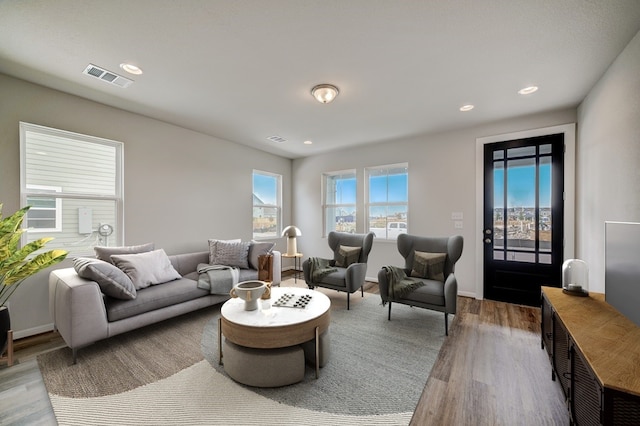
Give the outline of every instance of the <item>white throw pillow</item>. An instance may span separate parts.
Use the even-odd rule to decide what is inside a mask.
[[[181,276],[173,267],[168,257],[163,249],[159,249],[153,251],[135,254],[111,255],[111,258],[116,266],[128,275],[137,290],[145,288],[151,285],[159,284],[181,278]]]

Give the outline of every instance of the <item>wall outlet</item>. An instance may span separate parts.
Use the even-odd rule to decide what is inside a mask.
[[[454,224],[454,228],[457,229],[462,229],[463,227],[463,222],[461,221],[455,221]]]

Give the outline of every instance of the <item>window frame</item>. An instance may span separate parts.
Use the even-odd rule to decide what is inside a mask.
[[[371,207],[405,207],[405,216],[404,220],[405,226],[405,233],[409,232],[408,220],[409,212],[409,168],[408,163],[397,163],[393,164],[374,166],[365,168],[364,172],[366,189],[365,194],[365,213],[366,217],[365,224],[365,232],[367,233],[376,228],[371,228]],[[406,190],[406,201],[399,201],[389,202],[388,187],[387,190],[387,198],[386,202],[371,202],[371,179],[373,171],[380,171],[387,170],[387,177],[391,169],[405,169],[407,185]],[[401,220],[395,221],[389,221],[387,217],[385,228],[385,236],[376,235],[376,240],[396,242],[397,237],[389,238],[387,231],[389,228],[389,223],[402,222]]]
[[[282,196],[283,188],[282,190],[283,178],[281,174],[255,169],[252,172],[252,225],[251,229],[253,240],[267,240],[280,237],[283,228],[282,225]],[[264,204],[256,204],[255,201],[257,197],[254,185],[254,181],[255,175],[259,175],[276,179],[276,204],[262,203]],[[276,209],[276,227],[275,236],[268,235],[256,234],[254,226],[255,224],[255,219],[254,212],[256,208],[271,208]]]
[[[113,245],[124,245],[124,205],[123,146],[122,142],[34,124],[20,121],[19,125],[20,141],[20,197],[21,205],[27,205],[28,197],[50,197],[52,193],[45,187],[55,187],[60,189],[56,198],[56,206],[60,205],[60,220],[56,222],[60,227],[59,233],[64,233],[64,200],[77,200],[110,201],[114,202],[115,227],[115,241]],[[58,138],[67,139],[76,143],[101,145],[110,147],[114,149],[114,158],[115,176],[113,194],[109,194],[85,192],[64,192],[64,188],[58,185],[27,184],[27,147],[28,143],[27,132]],[[65,244],[60,245],[54,240],[47,243],[47,249],[61,248],[67,250],[74,255],[86,255],[93,254],[89,244],[75,249],[75,245]],[[28,230],[23,234],[21,242],[24,246],[29,240],[28,234],[39,231]],[[79,234],[78,244],[88,241],[86,236]],[[96,243],[102,244],[96,230]],[[27,221],[23,221],[23,229],[25,226]]]
[[[325,172],[322,175],[321,191],[322,203],[322,227],[323,237],[327,237],[329,232],[336,230],[334,229],[327,229],[329,215],[328,213],[329,209],[348,208],[352,208],[354,212],[354,232],[357,232],[358,218],[358,182],[356,169],[348,169],[339,171]],[[334,198],[334,203],[327,202],[328,184],[328,179],[336,177],[337,176],[345,176],[352,177],[355,181],[356,187],[356,191],[354,203],[336,203]]]

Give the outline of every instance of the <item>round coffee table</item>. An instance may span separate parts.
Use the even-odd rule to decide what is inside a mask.
[[[222,336],[231,342],[241,347],[270,350],[268,349],[284,348],[302,344],[311,341],[315,341],[315,359],[316,379],[319,375],[321,335],[328,330],[330,321],[330,299],[322,293],[310,289],[291,287],[272,287],[270,299],[260,301],[258,309],[253,311],[244,311],[245,302],[238,298],[231,299],[223,304],[219,321],[218,345],[220,363],[223,363],[222,342]],[[286,295],[290,295],[290,300],[296,300],[303,296],[312,296],[304,308],[276,306],[276,302]]]

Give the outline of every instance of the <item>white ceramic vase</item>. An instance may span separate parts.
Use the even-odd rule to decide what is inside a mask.
[[[245,310],[248,311],[256,310],[258,307],[258,302],[267,289],[266,283],[262,281],[244,281],[235,285],[230,292],[230,296],[234,298],[238,297],[245,301]]]

